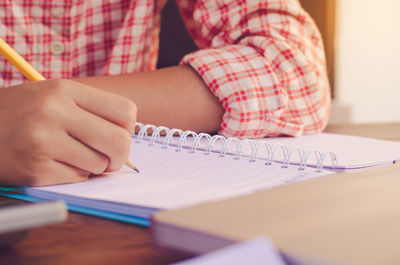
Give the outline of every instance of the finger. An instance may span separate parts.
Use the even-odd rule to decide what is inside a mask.
[[[77,105],[86,110],[109,121],[122,127],[128,130],[129,133],[132,134],[136,121],[136,114],[137,112],[135,104],[130,100],[124,97],[108,92],[97,89],[92,87],[77,83],[79,87],[79,90],[76,90],[73,96],[73,99]]]
[[[49,148],[55,148],[49,151],[53,154],[54,159],[82,170],[96,174],[100,174],[104,172],[108,166],[109,162],[108,157],[103,154],[84,144],[77,139],[72,136],[65,133],[58,138],[63,144],[63,148],[61,150],[55,146]]]
[[[63,163],[53,160],[48,161],[46,172],[43,172],[35,181],[32,186],[42,186],[58,184],[72,183],[81,182],[89,179],[88,178],[90,173]]]
[[[66,129],[69,134],[86,145],[108,157],[109,161],[107,169],[112,171],[117,170],[127,161],[130,148],[131,136],[126,130],[114,124],[80,108],[76,108],[68,121],[66,125]]]

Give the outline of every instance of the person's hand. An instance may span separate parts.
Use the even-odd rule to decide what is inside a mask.
[[[36,186],[76,182],[86,180],[91,173],[100,174],[104,172],[117,170],[127,161],[130,148],[131,136],[136,120],[136,106],[133,102],[126,98],[69,80],[58,79],[27,83],[12,87],[0,89],[0,183],[8,185],[31,185]]]

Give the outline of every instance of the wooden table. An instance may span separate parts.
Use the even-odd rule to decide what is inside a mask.
[[[382,123],[378,124],[352,124],[332,125],[328,125],[325,131],[328,132],[339,133],[344,134],[361,136],[394,141],[400,141],[400,123]]]
[[[32,229],[24,240],[10,247],[0,249],[0,263],[9,265],[18,264],[38,264],[42,265],[81,264],[89,265],[94,264],[167,264],[188,258],[183,255],[159,252],[151,247],[149,229],[127,224],[75,213],[71,212],[65,223],[40,228]],[[358,135],[400,141],[400,123],[384,124],[340,125],[328,126],[327,131],[331,132]],[[0,197],[0,201],[9,200],[8,198]]]

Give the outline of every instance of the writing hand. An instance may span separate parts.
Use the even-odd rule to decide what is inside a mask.
[[[136,120],[136,105],[129,99],[70,80],[57,79],[29,83],[0,89],[0,183],[11,185],[46,185],[84,181],[91,173],[98,174],[108,171],[118,170],[127,160],[130,148],[131,136]]]

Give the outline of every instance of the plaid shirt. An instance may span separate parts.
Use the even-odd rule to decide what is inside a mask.
[[[185,56],[180,63],[189,65],[198,72],[210,89],[219,99],[225,110],[220,132],[224,135],[250,138],[283,135],[299,136],[304,133],[316,133],[323,129],[328,121],[330,96],[321,37],[313,21],[296,0],[176,0],[185,24],[200,50]],[[146,0],[0,0],[0,36],[12,46],[47,78],[65,78],[102,75],[114,75],[154,70],[156,65],[160,24],[160,13],[166,1]],[[25,82],[25,78],[4,59],[0,57],[0,88]]]

